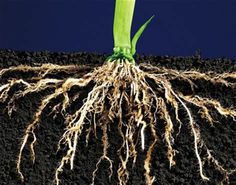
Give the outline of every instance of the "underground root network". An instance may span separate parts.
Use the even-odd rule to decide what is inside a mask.
[[[78,142],[81,135],[85,135],[87,145],[91,137],[96,137],[98,127],[102,132],[102,136],[101,140],[103,149],[103,154],[98,160],[91,179],[91,184],[94,184],[99,167],[102,161],[107,161],[109,165],[109,179],[113,176],[114,163],[118,164],[117,176],[119,185],[126,185],[129,179],[129,169],[127,164],[131,162],[135,165],[137,157],[139,154],[138,146],[142,150],[146,152],[146,157],[143,163],[145,180],[147,185],[152,185],[155,180],[155,176],[151,174],[152,168],[152,158],[154,149],[156,148],[160,138],[165,140],[166,146],[166,155],[170,168],[176,163],[175,158],[179,148],[174,148],[174,144],[178,134],[181,134],[181,127],[183,123],[188,124],[190,133],[193,138],[192,146],[198,163],[200,177],[204,180],[210,180],[208,176],[204,173],[204,163],[209,162],[218,171],[223,175],[222,183],[229,183],[229,176],[233,174],[236,170],[234,169],[225,169],[224,166],[217,161],[214,151],[210,150],[201,136],[201,129],[199,124],[195,121],[194,116],[200,116],[206,120],[209,124],[214,125],[214,117],[212,112],[216,112],[222,116],[229,117],[235,121],[236,111],[231,107],[224,107],[218,100],[204,97],[193,92],[196,87],[195,80],[202,80],[214,84],[220,84],[231,88],[235,88],[236,73],[230,73],[216,74],[212,72],[207,73],[203,73],[196,71],[182,71],[153,66],[149,64],[143,64],[137,65],[125,59],[120,59],[114,60],[110,59],[101,66],[97,67],[81,77],[76,77],[76,73],[84,66],[74,65],[62,66],[50,64],[44,64],[40,66],[22,66],[12,67],[0,70],[0,78],[9,73],[20,73],[24,72],[35,73],[32,78],[10,79],[5,83],[0,85],[0,101],[6,104],[6,108],[10,117],[13,111],[17,112],[16,105],[18,99],[25,98],[30,94],[39,93],[47,89],[52,89],[51,93],[46,95],[41,99],[32,119],[28,124],[23,137],[17,161],[17,170],[23,182],[24,176],[21,170],[22,166],[22,157],[25,146],[29,144],[31,152],[32,160],[35,161],[36,154],[34,147],[37,140],[35,129],[41,124],[40,119],[45,109],[48,105],[54,103],[50,111],[56,115],[60,114],[64,116],[66,127],[65,131],[58,143],[58,150],[61,150],[60,145],[66,146],[67,150],[55,170],[55,183],[60,185],[60,176],[67,162],[73,170]],[[109,129],[111,124],[115,124],[119,132],[122,142],[117,153],[119,156],[119,161],[112,161],[108,155],[108,151],[110,144],[108,135],[110,131]],[[72,103],[81,98],[80,93],[74,93],[72,96],[70,92],[73,87],[80,87],[82,90],[91,85],[91,89],[83,100],[83,104],[79,108],[73,112],[68,111]],[[179,90],[174,89],[172,82],[176,79],[181,80],[188,84],[192,91],[192,95],[185,95]],[[49,75],[65,72],[75,77],[57,78],[53,78]],[[166,125],[162,134],[158,134],[157,130],[158,126],[158,120],[162,120]],[[198,115],[193,115],[190,107],[194,107],[198,109]],[[180,112],[186,115],[187,119],[181,120],[179,114]],[[9,91],[15,90],[14,94],[9,97]],[[171,116],[170,109],[174,110],[174,116]],[[205,151],[204,156],[200,151]],[[147,142],[147,135],[149,135],[149,139]],[[16,86],[21,87],[16,90]],[[63,97],[59,100],[58,101],[58,97]]]

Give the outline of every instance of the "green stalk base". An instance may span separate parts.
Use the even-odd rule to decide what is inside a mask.
[[[132,55],[131,50],[130,48],[120,47],[117,47],[113,48],[113,54],[107,58],[107,61],[112,61],[120,59],[124,59],[129,61],[131,63],[135,63],[135,61]]]

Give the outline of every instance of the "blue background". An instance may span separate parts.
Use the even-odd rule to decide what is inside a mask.
[[[46,50],[53,51],[82,51],[102,53],[111,53],[113,46],[112,29],[114,5],[115,0],[0,0],[0,49],[9,49],[35,51],[42,51]],[[137,46],[138,53],[143,54],[183,56],[193,55],[199,49],[203,57],[211,58],[224,57],[236,59],[236,0],[136,0],[136,6],[133,25],[133,32],[151,16],[155,14],[155,18],[145,32]]]

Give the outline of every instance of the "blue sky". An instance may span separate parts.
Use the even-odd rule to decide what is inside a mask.
[[[113,46],[112,29],[114,5],[115,0],[0,0],[0,49],[9,49],[35,51],[82,51],[102,53],[111,53]],[[193,55],[196,50],[200,50],[203,57],[211,58],[224,57],[236,59],[236,0],[151,0],[136,0],[136,6],[133,24],[133,33],[151,16],[154,14],[155,18],[144,33],[137,46],[137,52],[141,54],[184,56]]]

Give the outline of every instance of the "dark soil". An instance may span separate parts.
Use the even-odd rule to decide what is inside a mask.
[[[56,152],[58,142],[64,130],[64,122],[60,115],[55,119],[48,115],[50,109],[50,105],[46,109],[42,117],[42,122],[37,130],[36,159],[34,166],[30,160],[29,149],[27,146],[23,153],[24,156],[22,165],[22,169],[25,176],[25,182],[21,183],[18,175],[16,171],[16,161],[19,150],[22,137],[27,124],[32,118],[33,114],[43,95],[48,94],[50,90],[40,93],[32,94],[20,99],[17,105],[17,111],[9,118],[5,109],[6,104],[0,104],[0,185],[47,185],[52,184],[54,176],[55,169],[64,153],[63,151]],[[222,175],[218,172],[214,170],[212,164],[205,164],[205,173],[212,179],[208,182],[203,182],[199,175],[197,161],[193,149],[193,140],[184,114],[181,119],[185,120],[184,125],[179,136],[175,140],[175,147],[179,152],[176,157],[177,165],[169,169],[169,162],[166,157],[166,149],[165,144],[162,140],[158,144],[152,161],[153,169],[152,174],[156,176],[156,182],[153,184],[164,185],[189,185],[193,184],[198,185],[217,185],[222,179]],[[205,121],[201,119],[196,114],[195,119],[200,126],[202,136],[209,148],[213,150],[217,160],[227,169],[236,168],[236,122],[229,118],[223,118],[214,111],[214,115],[218,122],[212,127]],[[89,64],[91,68],[102,65],[106,55],[102,55],[82,53],[19,52],[6,50],[0,50],[0,69],[21,64],[34,65],[42,63],[50,63],[66,65],[69,64]],[[66,167],[61,177],[63,185],[87,185],[91,183],[91,176],[96,163],[102,152],[100,134],[97,139],[91,137],[88,147],[85,147],[84,137],[82,137],[79,143],[73,171]],[[199,56],[188,57],[148,56],[137,56],[135,60],[139,63],[146,62],[158,66],[183,70],[214,71],[219,73],[236,71],[236,62],[228,59],[203,59]],[[198,81],[196,93],[200,94],[206,97],[211,97],[221,101],[222,105],[236,107],[236,95],[234,90],[220,85],[213,85],[204,81]],[[141,151],[136,165],[130,172],[129,185],[144,185],[145,183],[143,164],[145,153]],[[119,135],[114,126],[109,133],[110,144],[109,153],[114,163],[114,170],[117,169],[118,160],[116,152],[119,142]],[[108,178],[108,165],[105,161],[100,167],[96,181],[96,185],[116,184],[117,178],[115,173],[109,183]],[[181,89],[182,92],[189,93],[189,86],[180,82],[175,82],[176,89]],[[11,77],[20,77],[27,74],[8,74],[0,80],[0,85]],[[236,185],[236,175],[230,177],[230,185]],[[88,69],[78,74],[79,76],[92,69]],[[193,112],[197,114],[197,109],[193,108]]]

